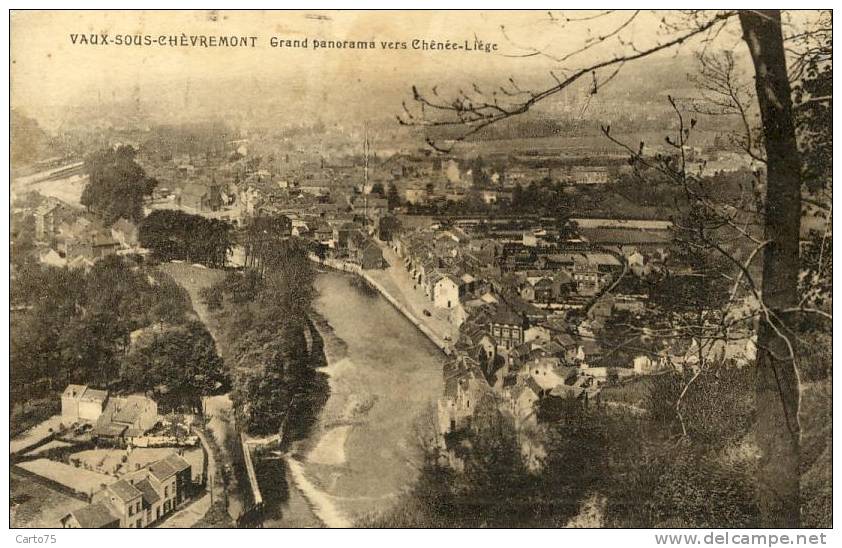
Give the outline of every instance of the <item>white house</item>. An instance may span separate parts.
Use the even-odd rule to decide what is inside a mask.
[[[450,274],[444,274],[441,278],[436,281],[433,288],[433,299],[435,307],[451,309],[459,303],[460,295],[460,288],[462,283],[460,279]]]
[[[524,381],[512,386],[508,393],[512,414],[517,418],[519,423],[530,419],[534,419],[535,407],[540,398],[543,389],[530,377]]]
[[[101,415],[108,399],[108,392],[104,390],[91,389],[84,385],[69,384],[66,388],[61,397],[62,411],[62,424],[70,426],[81,421],[93,423],[97,421]]]
[[[539,358],[526,364],[529,376],[544,390],[551,390],[557,386],[564,383],[565,379],[564,375],[565,371],[560,368],[560,360],[557,358]]]

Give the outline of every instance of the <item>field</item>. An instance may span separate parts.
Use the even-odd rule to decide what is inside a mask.
[[[58,492],[45,486],[31,478],[24,477],[12,471],[10,475],[10,492],[12,503],[10,514],[11,526],[17,528],[48,528],[61,527],[60,519],[73,510],[86,506],[86,502]]]
[[[183,263],[162,263],[158,269],[172,277],[175,282],[187,291],[191,299],[193,307],[201,320],[207,325],[209,325],[209,313],[199,297],[199,293],[200,289],[211,286],[225,277],[226,273],[222,270],[210,269]]]
[[[91,494],[100,490],[103,484],[107,485],[118,481],[115,477],[62,463],[42,458],[20,463],[20,467],[28,471],[63,485],[79,493],[86,494]]]
[[[10,445],[10,453],[16,453],[42,440],[50,435],[54,432],[59,430],[61,426],[61,415],[55,415],[37,425],[11,440]]]

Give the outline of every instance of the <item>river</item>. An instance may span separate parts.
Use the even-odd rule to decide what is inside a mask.
[[[354,284],[352,276],[331,272],[318,275],[315,285],[319,295],[315,303],[315,311],[321,316],[320,329],[324,334],[331,394],[312,435],[293,449],[293,455],[288,461],[291,475],[297,488],[309,502],[315,514],[328,526],[349,526],[359,517],[387,509],[401,492],[410,487],[416,476],[420,463],[419,436],[431,428],[435,402],[443,390],[442,367],[443,354],[408,321],[378,294],[370,294]]]

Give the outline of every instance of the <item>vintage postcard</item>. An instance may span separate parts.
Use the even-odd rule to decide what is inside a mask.
[[[10,526],[14,528],[726,528],[832,528],[832,12],[827,10],[228,11],[10,10]]]

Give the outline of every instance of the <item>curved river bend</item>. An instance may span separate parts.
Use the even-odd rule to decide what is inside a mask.
[[[381,296],[360,289],[350,275],[329,272],[319,274],[315,284],[319,294],[315,304],[316,311],[328,325],[322,324],[331,394],[321,414],[318,426],[309,439],[294,448],[294,457],[288,460],[292,478],[319,518],[328,526],[349,526],[359,517],[387,509],[401,492],[413,483],[420,464],[419,438],[431,428],[436,399],[443,393],[442,366],[443,354]]]

